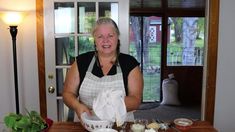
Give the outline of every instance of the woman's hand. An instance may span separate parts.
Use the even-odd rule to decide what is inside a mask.
[[[85,112],[90,116],[91,114],[92,116],[92,112],[91,111],[85,104],[79,103],[79,105],[77,107],[76,109],[75,107],[75,111],[79,119],[80,121],[81,119],[81,114]]]

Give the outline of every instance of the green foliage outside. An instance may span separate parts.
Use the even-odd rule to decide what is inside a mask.
[[[153,74],[155,75],[144,74],[144,85],[143,100],[146,101],[159,101],[160,97],[160,92],[157,91],[160,91],[160,85],[158,84],[162,84],[160,82],[160,74],[158,73]]]
[[[92,37],[80,37],[79,40],[79,54],[81,54],[89,51],[93,51],[94,50],[94,46],[93,39]]]
[[[171,64],[172,63],[172,59],[171,58],[176,56],[177,58],[178,59],[174,58],[178,61],[173,63],[183,64],[182,63],[182,51],[183,47],[182,43],[181,43],[172,42],[168,44],[167,47],[167,60],[168,64]],[[201,51],[199,52],[203,52],[204,46],[204,39],[197,39],[195,43],[195,49],[197,49]],[[175,65],[177,64],[173,64],[173,66]]]
[[[150,66],[156,66],[156,65],[160,66],[161,60],[161,45],[159,44],[151,44],[151,46],[149,46],[149,51],[150,59],[148,64],[144,63],[142,67],[143,67],[144,85],[143,97],[143,101],[147,102],[150,101],[159,101],[160,99],[160,92],[157,91],[160,91],[160,73],[156,72],[149,74],[151,73],[147,73],[145,69],[146,69]],[[137,58],[136,48],[135,47],[134,43],[131,43],[130,46],[130,54],[136,58]],[[138,60],[139,62],[141,61],[139,60]]]

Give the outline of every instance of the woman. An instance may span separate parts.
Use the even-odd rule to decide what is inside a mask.
[[[116,24],[112,19],[108,18],[101,18],[97,21],[92,33],[94,38],[95,46],[95,52],[88,52],[80,55],[76,58],[76,62],[73,63],[66,77],[64,85],[63,94],[63,99],[65,104],[70,108],[74,110],[79,118],[83,112],[88,112],[86,113],[91,114],[92,107],[92,103],[94,99],[98,93],[103,87],[98,87],[102,82],[103,77],[114,78],[109,82],[105,82],[104,87],[115,84],[119,88],[125,90],[126,95],[124,99],[127,111],[136,110],[139,106],[141,102],[142,93],[143,89],[143,78],[139,67],[139,63],[132,56],[125,54],[119,52],[120,48],[120,44],[119,37],[120,33],[118,28]]]

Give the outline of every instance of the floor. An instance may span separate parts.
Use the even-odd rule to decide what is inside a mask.
[[[197,120],[201,118],[201,109],[199,105],[189,106],[172,106],[156,104],[144,104],[146,105],[142,105],[138,111],[137,109],[134,113],[135,118],[139,119],[143,119],[153,120],[151,119],[166,121],[172,121],[177,118],[187,118],[195,120]]]

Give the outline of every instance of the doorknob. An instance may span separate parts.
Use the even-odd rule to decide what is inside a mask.
[[[54,93],[55,89],[53,86],[51,86],[48,88],[48,92],[52,94]]]

